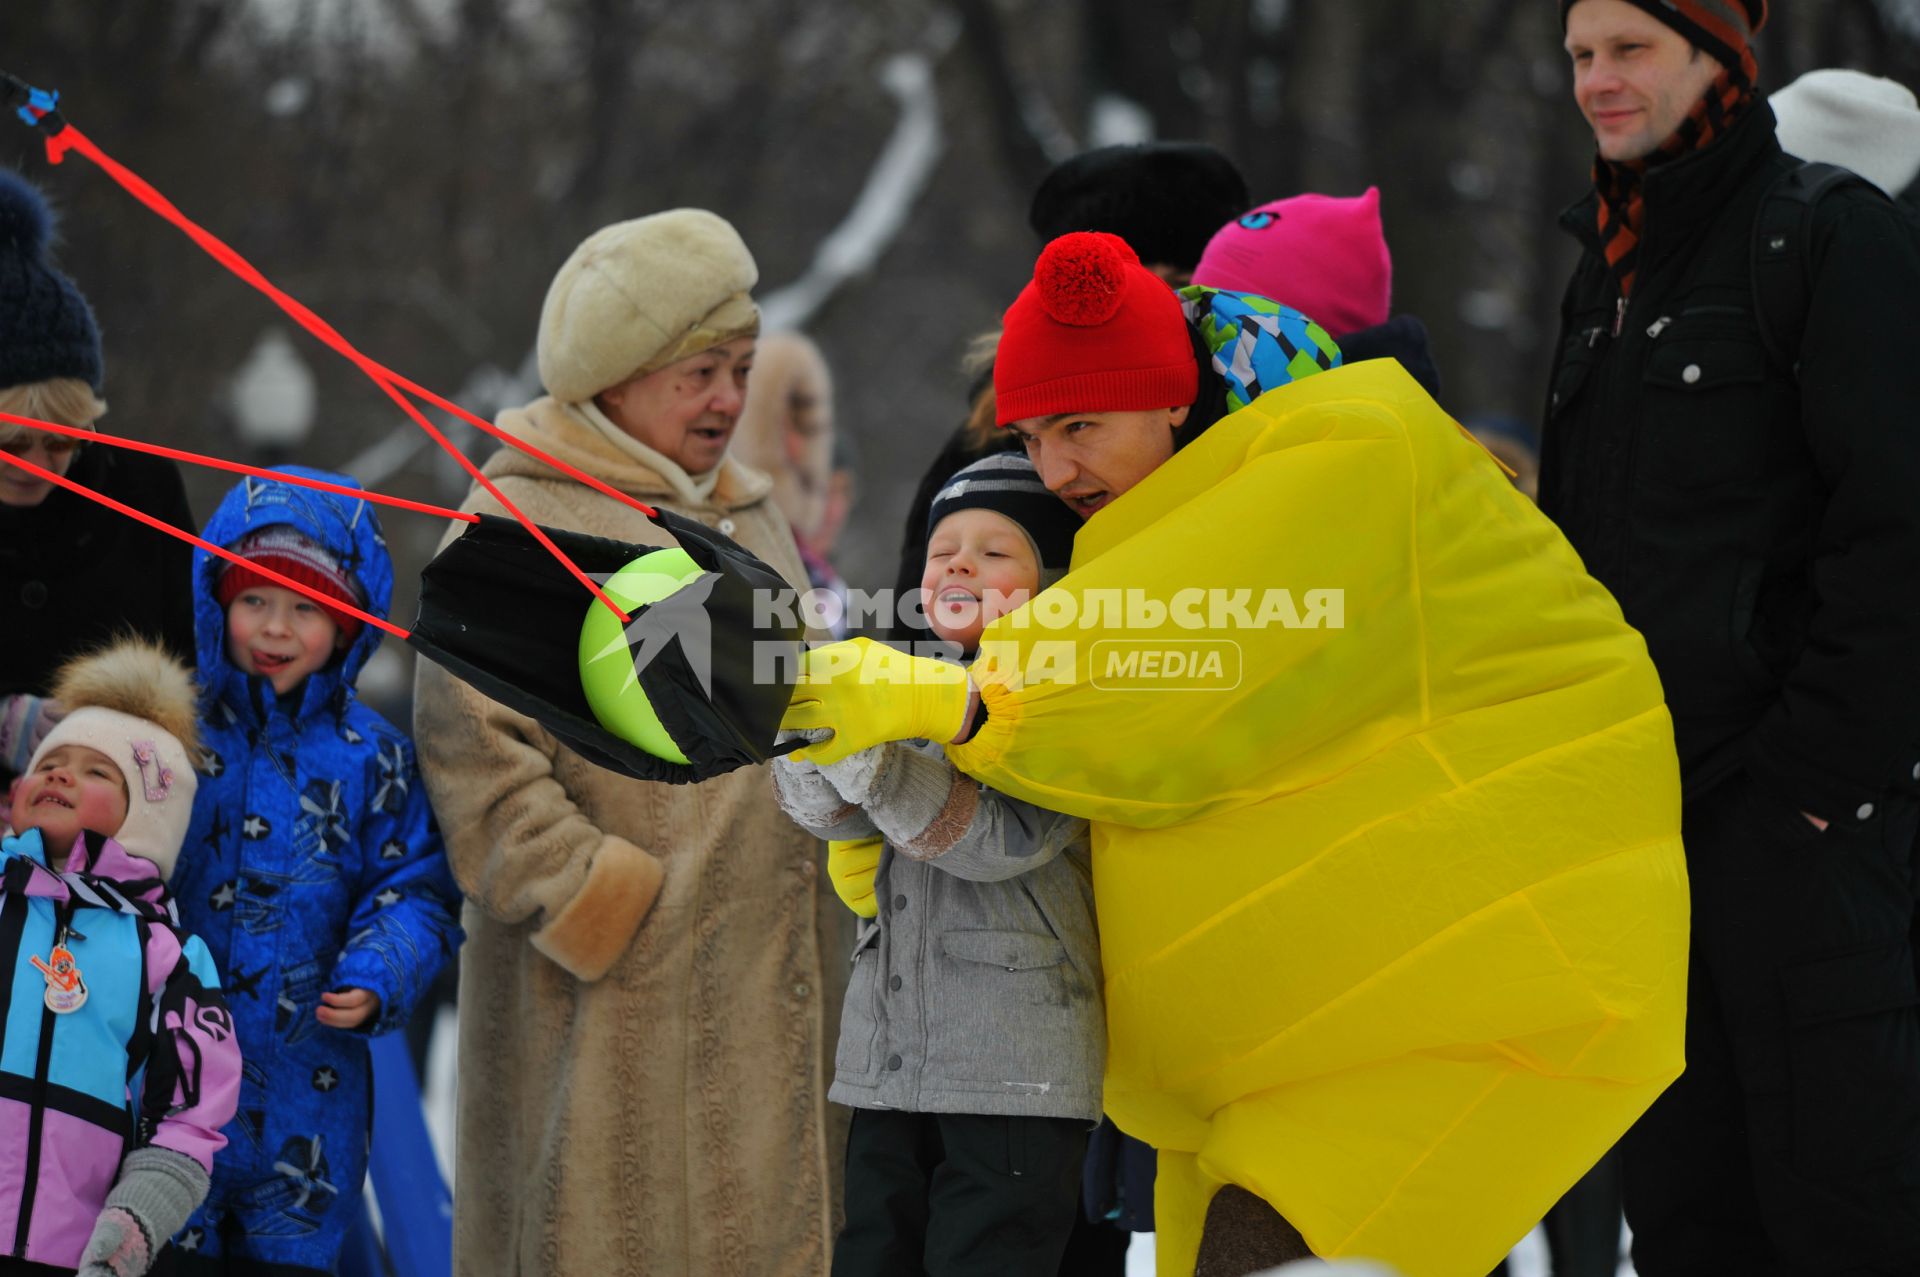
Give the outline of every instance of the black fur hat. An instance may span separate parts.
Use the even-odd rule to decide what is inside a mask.
[[[1148,267],[1165,263],[1190,272],[1214,232],[1249,208],[1250,199],[1244,178],[1228,157],[1209,145],[1187,142],[1149,142],[1105,147],[1081,153],[1055,166],[1041,183],[1030,207],[1029,223],[1043,245],[1071,231],[1101,231],[1121,236]]]
[[[98,395],[103,385],[103,362],[99,332],[89,305],[72,282],[51,265],[47,252],[54,217],[37,188],[15,173],[0,169],[0,389],[60,378],[84,380]]]

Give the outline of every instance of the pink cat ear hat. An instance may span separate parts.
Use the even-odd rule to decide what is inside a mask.
[[[1358,198],[1305,194],[1263,204],[1222,227],[1209,242],[1192,276],[1193,284],[1263,296],[1306,314],[1336,339],[1386,322],[1390,312],[1392,265],[1381,224],[1378,187],[1370,187]]]

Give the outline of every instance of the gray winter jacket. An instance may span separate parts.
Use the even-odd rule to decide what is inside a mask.
[[[1033,807],[981,786],[951,767],[938,745],[894,741],[822,768],[781,760],[774,768],[777,795],[788,814],[819,838],[847,841],[881,835],[887,842],[875,882],[880,914],[856,944],[829,1099],[855,1108],[1099,1119],[1105,1051],[1103,989],[1094,912],[1087,821]]]

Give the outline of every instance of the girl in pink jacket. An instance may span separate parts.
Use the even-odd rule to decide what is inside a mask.
[[[170,655],[142,641],[126,640],[64,666],[53,694],[65,713],[7,793],[8,830],[0,842],[0,1109],[0,1277],[80,1272],[81,1277],[137,1277],[206,1194],[213,1156],[226,1143],[219,1130],[235,1113],[241,1058],[210,955],[199,940],[181,931],[166,886],[193,809],[195,706],[191,677]]]

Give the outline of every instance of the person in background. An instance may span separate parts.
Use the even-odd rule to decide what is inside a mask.
[[[1440,398],[1440,380],[1425,327],[1417,317],[1391,312],[1392,260],[1383,232],[1378,188],[1372,187],[1353,199],[1308,193],[1264,204],[1228,221],[1210,239],[1191,275],[1192,284],[1267,297],[1306,314],[1336,340],[1347,364],[1382,357],[1396,358],[1432,397]]]
[[[830,556],[837,547],[838,540],[860,495],[859,473],[861,468],[860,451],[851,434],[844,430],[836,430],[833,442],[831,465],[824,514],[815,538],[822,553]]]
[[[1768,97],[1776,118],[1776,133],[1783,151],[1802,160],[1839,164],[1868,179],[1909,210],[1920,212],[1920,103],[1911,89],[1893,80],[1848,69],[1821,69],[1808,72]]]
[[[1044,177],[1031,202],[1028,220],[1040,246],[1075,231],[1100,231],[1119,235],[1128,242],[1148,270],[1176,289],[1190,282],[1207,243],[1217,229],[1246,209],[1251,201],[1244,178],[1226,155],[1203,142],[1158,141],[1108,146],[1085,151],[1059,163]]]
[[[1538,500],[1538,432],[1530,423],[1509,416],[1481,416],[1470,418],[1464,423],[1468,429],[1506,469],[1515,486],[1531,500]]]
[[[829,616],[832,638],[846,638],[847,585],[829,561],[822,541],[834,495],[833,460],[837,438],[831,377],[823,356],[814,342],[796,333],[776,333],[760,339],[745,403],[731,452],[734,459],[769,476],[773,482],[772,498],[790,524],[811,587],[837,597],[838,613]]]
[[[1920,1272],[1920,991],[1915,987],[1916,825],[1920,823],[1920,594],[1920,433],[1911,428],[1920,388],[1911,335],[1920,327],[1920,239],[1909,216],[1866,182],[1837,185],[1806,210],[1798,276],[1806,286],[1796,339],[1767,318],[1779,344],[1763,340],[1755,286],[1766,251],[1754,229],[1768,192],[1793,169],[1758,81],[1753,42],[1769,16],[1766,0],[1562,0],[1575,103],[1593,130],[1593,188],[1560,219],[1583,249],[1564,296],[1543,430],[1540,503],[1645,640],[1673,716],[1683,787],[1681,813],[1692,908],[1684,1073],[1622,1140],[1626,1212],[1640,1277],[1706,1273],[1832,1274]]]
[[[0,628],[0,785],[19,773],[59,716],[59,707],[46,696],[46,684],[62,661],[125,630],[162,642],[180,659],[190,661],[194,650],[189,577],[192,551],[184,543],[27,472],[0,462],[0,608],[12,622]],[[84,296],[50,259],[55,220],[38,190],[14,172],[0,170],[0,411],[90,430],[106,411],[102,347],[96,321]],[[195,526],[178,468],[170,461],[0,421],[0,450],[191,532]]]

